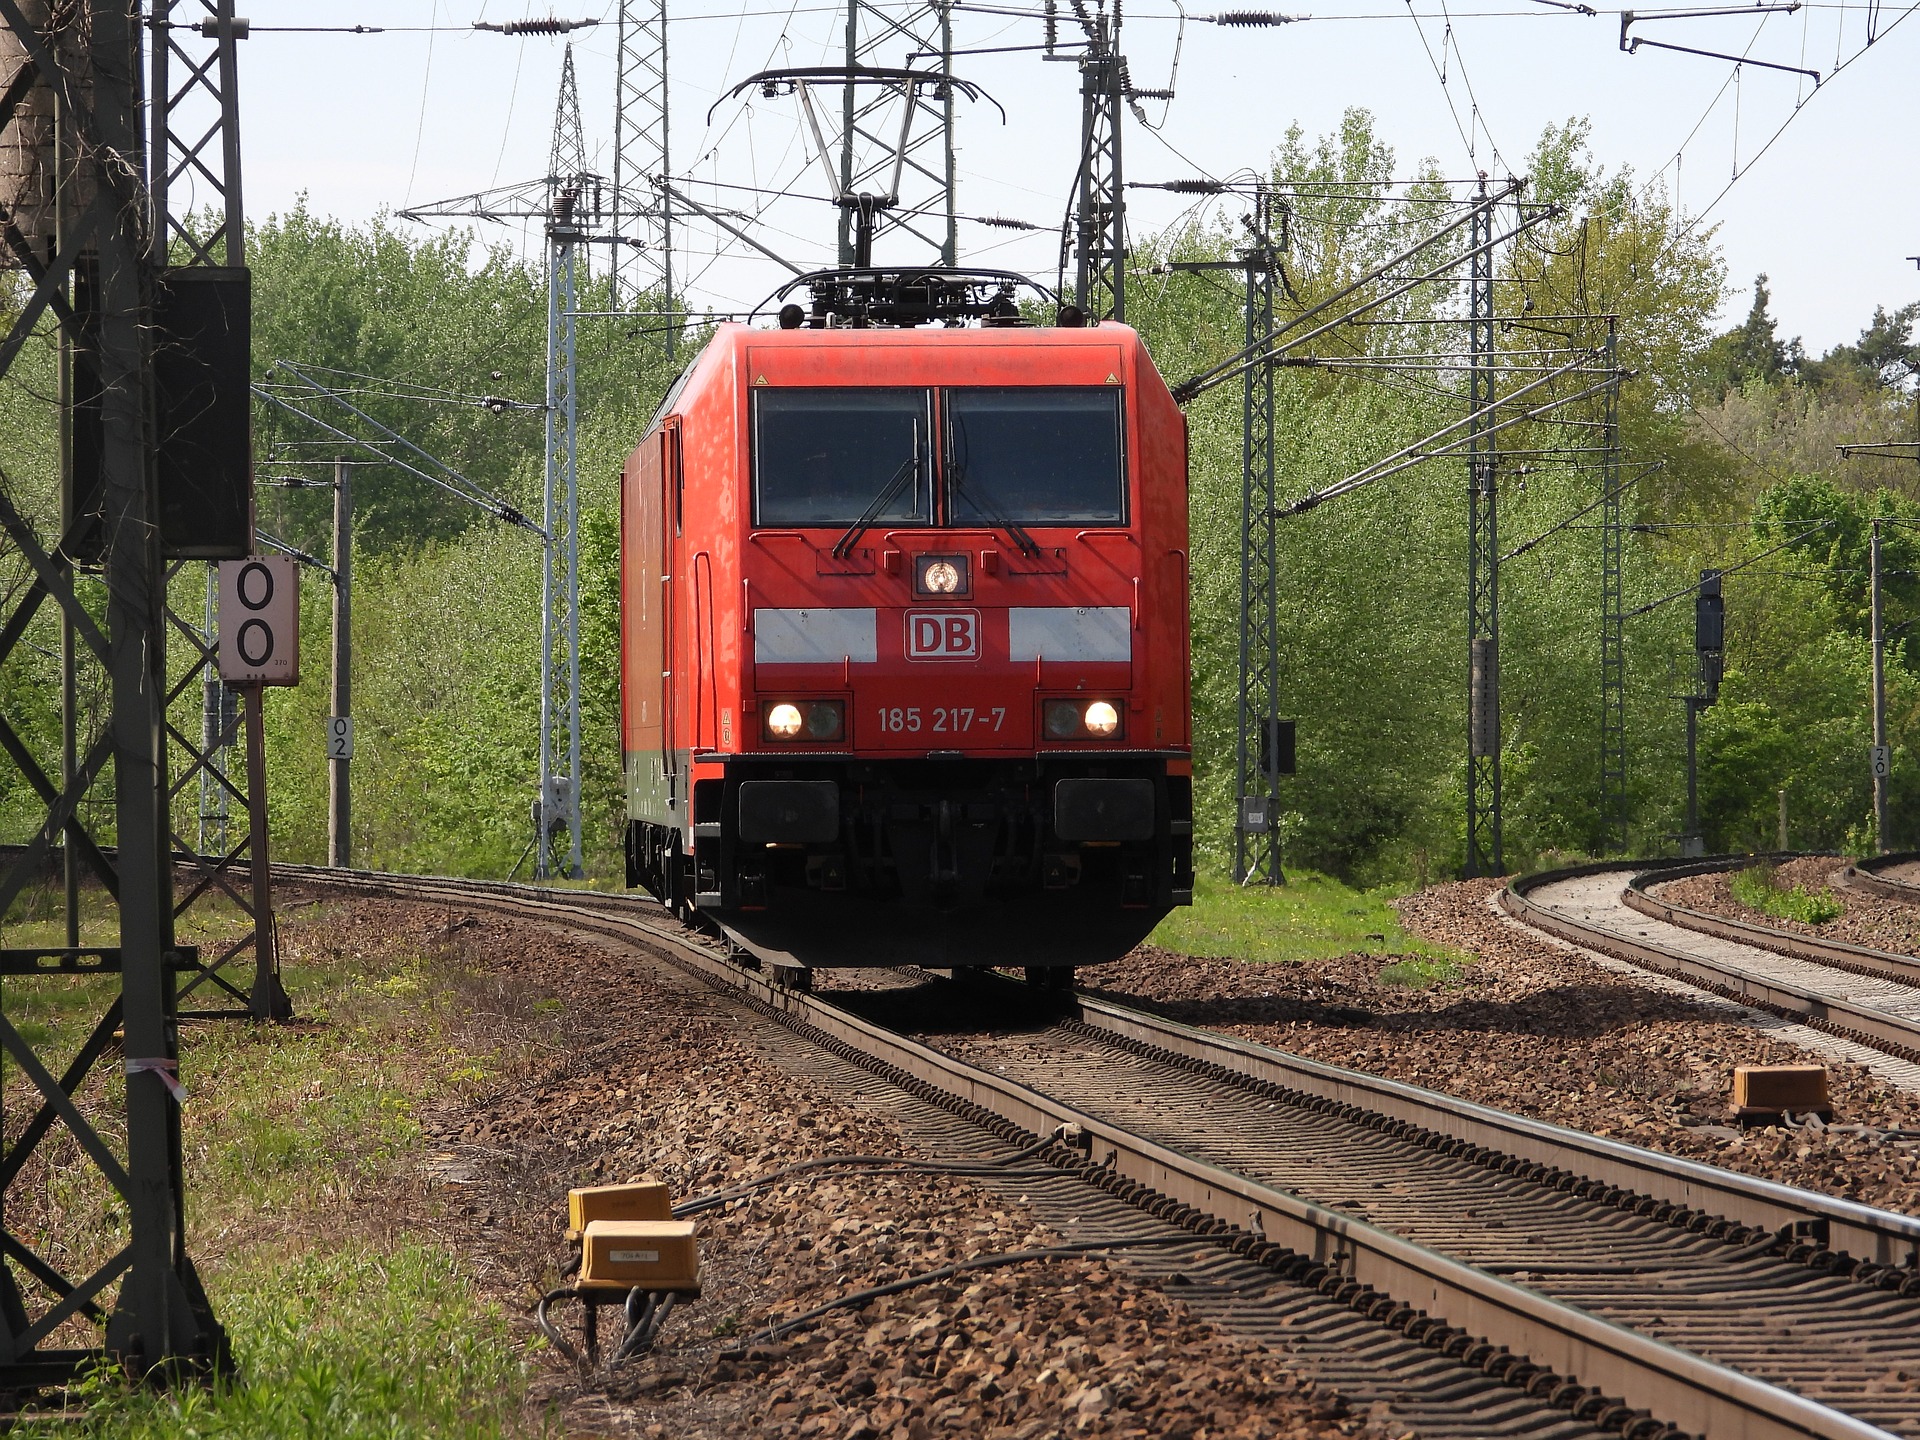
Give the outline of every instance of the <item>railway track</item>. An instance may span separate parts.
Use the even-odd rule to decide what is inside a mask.
[[[884,987],[801,995],[731,963],[642,901],[576,892],[283,867],[285,878],[475,908],[616,937],[670,960],[824,1046],[1010,1141],[1067,1133],[1052,1161],[1098,1192],[1103,1214],[1183,1227],[1217,1245],[1216,1260],[1367,1321],[1382,1364],[1468,1399],[1480,1419],[1459,1433],[1740,1437],[1919,1435],[1920,1349],[1920,1220],[1588,1136],[1406,1085],[1338,1069],[1084,997],[1043,1016],[1015,986],[904,975]]]
[[[1498,895],[1503,908],[1518,920],[1571,942],[1685,981],[1693,986],[1874,1048],[1914,1067],[1908,1079],[1920,1084],[1920,959],[1817,938],[1667,903],[1652,892],[1660,883],[1747,863],[1744,859],[1721,858],[1689,863],[1596,864],[1518,878]]]
[[[1920,906],[1920,852],[1909,851],[1892,853],[1858,861],[1846,866],[1841,873],[1841,883],[1889,899]]]

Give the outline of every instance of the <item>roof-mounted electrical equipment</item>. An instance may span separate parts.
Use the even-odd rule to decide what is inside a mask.
[[[948,326],[1019,327],[1031,324],[1018,304],[1017,293],[1028,290],[1050,311],[1058,307],[1058,297],[1049,288],[1014,272],[965,268],[853,268],[816,271],[787,282],[755,311],[775,314],[781,329],[870,328],[906,328],[931,325]],[[1061,312],[1060,324],[1073,324],[1075,319]]]

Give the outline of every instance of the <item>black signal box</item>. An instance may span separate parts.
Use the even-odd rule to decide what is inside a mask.
[[[253,527],[250,372],[251,306],[250,271],[236,267],[184,267],[160,272],[154,295],[152,360],[155,386],[156,458],[159,522],[163,553],[168,559],[233,559],[252,553]],[[97,562],[104,548],[100,377],[90,338],[97,333],[97,284],[84,272],[75,287],[83,337],[73,356],[71,436],[72,476],[66,515],[74,558]]]
[[[1297,722],[1291,719],[1271,721],[1261,727],[1260,742],[1259,768],[1262,773],[1272,776],[1293,776],[1296,772],[1296,736]]]

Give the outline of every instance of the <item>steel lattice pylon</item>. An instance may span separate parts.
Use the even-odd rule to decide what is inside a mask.
[[[1497,513],[1495,416],[1495,318],[1493,225],[1494,209],[1483,178],[1473,216],[1469,327],[1470,370],[1468,472],[1469,508],[1468,596],[1469,692],[1465,873],[1470,877],[1501,874],[1504,869],[1501,830],[1501,731],[1499,707],[1499,559]]]
[[[1241,583],[1242,611],[1239,653],[1241,684],[1238,700],[1236,750],[1238,806],[1235,875],[1237,881],[1276,884],[1283,882],[1278,810],[1278,646],[1279,642],[1274,367],[1262,364],[1246,372],[1243,399],[1243,532]],[[1246,274],[1246,344],[1253,348],[1273,330],[1273,286],[1278,258],[1268,239],[1263,195],[1257,245],[1242,256]],[[1250,804],[1260,809],[1260,824],[1253,825]]]
[[[1071,239],[1074,278],[1073,301],[1090,320],[1125,320],[1125,237],[1122,156],[1122,108],[1126,66],[1118,51],[1118,23],[1103,14],[1081,15],[1089,40],[1081,64],[1082,96],[1082,138]]]
[[[578,501],[576,470],[578,428],[576,327],[578,260],[593,188],[587,170],[571,45],[565,51],[549,173],[548,242],[548,333],[546,391],[542,667],[540,723],[540,781],[535,874],[538,879],[560,874],[574,879],[584,874],[580,808]]]
[[[660,189],[651,203],[641,207],[634,200],[649,193],[651,180],[670,176],[667,19],[665,0],[622,0],[619,18],[611,221],[615,234],[637,238],[644,222],[651,221],[652,258],[627,245],[615,244],[610,264],[613,308],[636,306],[649,292],[657,296],[662,310],[673,310],[673,213],[670,193]],[[665,351],[670,358],[676,352],[677,326],[669,324],[665,331]]]
[[[930,249],[932,257],[893,257],[894,263],[957,264],[957,223],[955,214],[954,103],[950,86],[920,87],[905,93],[883,86],[863,100],[856,85],[843,85],[839,168],[841,193],[848,197],[890,190],[890,169],[901,166],[901,193],[881,217],[879,235],[904,230]],[[848,0],[844,45],[846,66],[871,67],[903,46],[908,67],[920,59],[938,57],[940,72],[949,72],[952,46],[951,7],[947,0],[914,6],[898,17],[861,0]],[[855,265],[855,213],[844,205],[838,219],[838,263],[843,267]],[[886,113],[896,99],[914,106],[904,125]]]
[[[564,53],[549,169],[545,177],[403,210],[401,218],[539,219],[545,228],[548,299],[542,605],[538,783],[533,812],[536,877],[580,876],[584,871],[580,810],[580,702],[577,450],[578,432],[576,329],[583,246],[618,241],[602,227],[607,185],[588,170],[571,46]],[[481,507],[518,525],[526,522],[518,512],[492,502]],[[642,213],[630,195],[614,202],[627,215]],[[476,499],[463,479],[455,492]]]
[[[183,763],[169,787],[169,807],[190,792],[198,803],[193,843],[174,831],[173,846],[194,867],[193,884],[175,908],[182,915],[204,895],[224,896],[249,918],[252,928],[230,942],[182,988],[182,998],[207,985],[237,1003],[237,1008],[197,1014],[287,1020],[293,1011],[281,984],[266,865],[270,862],[259,697],[242,696],[220,678],[217,660],[217,566],[208,563],[200,622],[178,612],[168,600],[167,623],[188,649],[189,665],[167,694],[167,738]],[[162,269],[241,269],[245,263],[234,0],[156,0],[151,90],[165,102],[153,107],[151,182],[155,215],[163,218]],[[222,971],[250,949],[256,964],[251,992],[241,990]],[[261,778],[235,783],[232,760],[237,743],[243,743]],[[203,202],[190,213],[175,214],[171,202],[172,188],[183,180]],[[196,724],[176,725],[170,713],[197,694]],[[246,832],[236,841],[230,836],[229,819],[235,805],[247,818]],[[193,562],[174,562],[165,577],[171,583]],[[246,883],[236,877],[241,863],[249,867]]]
[[[31,287],[0,340],[0,378],[50,317],[65,345],[84,352],[97,384],[99,512],[75,515],[54,545],[16,504],[13,482],[0,472],[0,526],[24,572],[0,623],[0,664],[14,657],[43,608],[51,604],[82,654],[105,673],[111,713],[54,780],[17,715],[0,715],[0,751],[45,810],[30,840],[0,874],[0,913],[49,867],[62,836],[83,858],[115,913],[108,943],[0,949],[0,975],[119,975],[118,995],[57,1074],[2,1012],[0,1045],[41,1099],[36,1114],[0,1144],[0,1194],[14,1186],[41,1143],[65,1130],[111,1197],[107,1234],[94,1236],[95,1216],[75,1234],[0,1230],[10,1264],[0,1267],[0,1387],[14,1394],[60,1383],[117,1358],[158,1379],[232,1367],[229,1350],[186,1251],[175,976],[197,960],[175,944],[165,732],[167,622],[159,529],[152,354],[154,281],[178,224],[155,199],[166,190],[168,105],[155,106],[156,147],[143,136],[138,60],[147,13],[142,5],[94,5],[81,26],[68,6],[30,22],[19,0],[0,0],[0,21],[20,58],[17,71],[0,77],[0,128],[32,94],[56,96],[52,243],[36,249],[2,209],[10,260],[26,272]],[[109,1052],[125,1079],[125,1145],[91,1121],[73,1099]],[[97,518],[102,541],[104,628],[83,600],[76,554]],[[114,854],[104,853],[80,807],[111,763]],[[103,1329],[103,1346],[71,1349],[47,1344],[72,1320]],[[169,40],[154,42],[156,75]],[[76,305],[82,272],[89,299]]]
[[[1629,841],[1625,731],[1625,684],[1623,556],[1624,552],[1619,415],[1620,381],[1617,366],[1617,321],[1609,317],[1605,348],[1606,366],[1614,375],[1604,394],[1601,542],[1602,575],[1600,820],[1605,843],[1625,854]]]

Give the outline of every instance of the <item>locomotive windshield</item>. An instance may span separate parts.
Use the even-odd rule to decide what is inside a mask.
[[[855,524],[864,517],[881,524],[930,524],[932,517],[922,438],[927,429],[928,395],[923,389],[861,388],[756,389],[753,393],[754,524],[762,526],[830,526]]]
[[[1122,460],[1120,392],[1115,388],[1038,388],[949,389],[945,395],[949,523],[1124,524],[1126,492]]]

